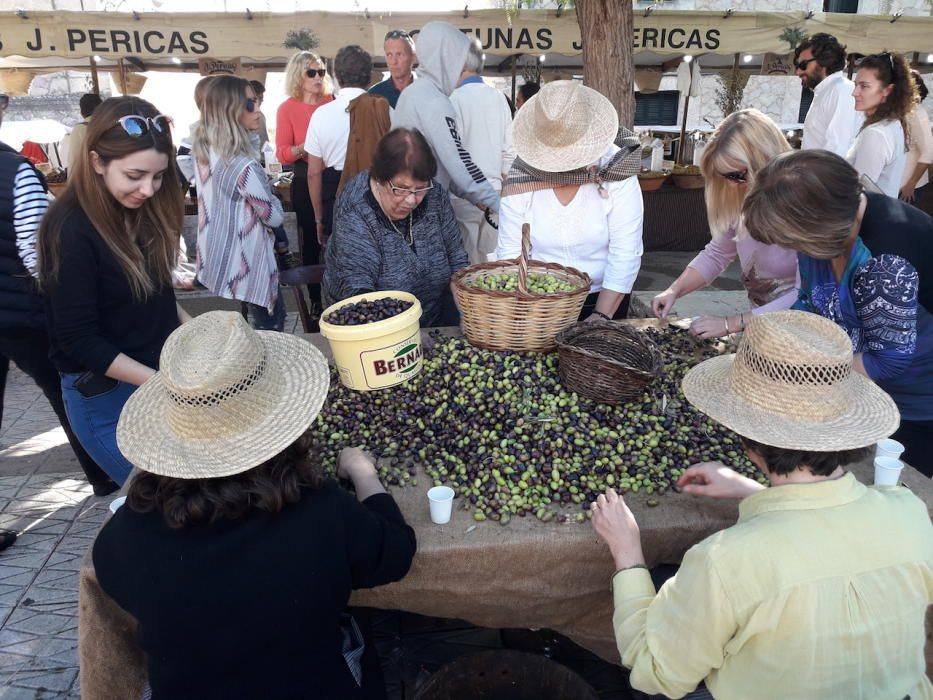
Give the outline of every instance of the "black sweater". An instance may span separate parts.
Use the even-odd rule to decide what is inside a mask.
[[[59,280],[47,295],[45,307],[51,342],[51,359],[59,371],[69,373],[82,372],[89,369],[102,376],[120,352],[147,366],[158,369],[159,356],[165,340],[179,324],[172,286],[164,286],[143,301],[135,301],[128,279],[116,259],[84,212],[78,209],[65,223],[61,232]]]
[[[405,522],[392,497],[386,494],[375,494],[362,503],[331,481],[317,491],[306,490],[301,501],[276,514],[254,511],[242,519],[172,530],[158,513],[140,514],[123,506],[102,529],[93,548],[93,561],[101,588],[138,621],[138,643],[148,656],[149,678],[155,700],[319,699],[352,700],[361,697],[340,651],[339,614],[345,609],[352,589],[372,587],[401,579],[408,571],[416,548],[414,532]]]

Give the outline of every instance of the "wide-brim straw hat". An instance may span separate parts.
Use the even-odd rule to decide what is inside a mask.
[[[513,143],[518,156],[531,167],[546,172],[563,172],[588,166],[598,161],[617,137],[619,126],[618,114],[611,102],[597,91],[571,80],[563,80],[546,83],[538,93],[528,100],[516,114],[513,124]]]
[[[870,445],[892,434],[899,426],[899,412],[891,397],[871,381],[853,370],[851,341],[845,331],[833,322],[818,315],[800,311],[784,311],[763,314],[750,321],[735,353],[706,360],[689,371],[684,378],[682,387],[687,400],[702,412],[742,436],[766,445],[794,450],[826,452],[853,449]]]
[[[135,467],[154,474],[181,479],[218,478],[246,472],[280,453],[307,430],[320,411],[328,391],[330,376],[327,362],[320,351],[301,338],[285,333],[253,330],[238,312],[212,311],[199,316],[177,328],[162,347],[159,371],[132,394],[122,411],[117,430],[117,442],[122,453]]]

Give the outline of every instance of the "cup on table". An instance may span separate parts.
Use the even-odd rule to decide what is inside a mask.
[[[874,463],[875,474],[874,483],[877,486],[897,486],[902,469],[904,465],[900,460],[892,457],[883,456],[875,458]]]
[[[891,439],[883,439],[876,444],[876,457],[890,457],[896,459],[900,459],[901,454],[905,451],[905,447],[898,441]]]
[[[126,500],[126,496],[122,496],[113,500],[109,505],[109,509],[111,513],[116,513],[119,508],[123,506]]]
[[[430,512],[430,516],[433,523],[438,524],[444,524],[448,523],[451,517],[454,492],[452,488],[445,486],[437,486],[428,490],[427,495],[429,500]]]

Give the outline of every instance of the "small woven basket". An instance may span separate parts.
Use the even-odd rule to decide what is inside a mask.
[[[460,310],[464,335],[472,345],[489,350],[525,352],[547,352],[556,348],[556,335],[576,322],[591,285],[589,275],[574,268],[561,265],[530,260],[530,227],[525,223],[522,230],[522,253],[518,259],[472,265],[455,273],[452,279],[454,293]],[[553,276],[575,286],[575,290],[548,294],[535,294],[527,291],[527,277],[529,271]],[[471,286],[474,281],[486,275],[518,272],[518,291],[487,290]]]
[[[564,386],[582,396],[605,404],[619,404],[638,398],[650,383],[661,373],[663,366],[662,355],[656,344],[643,332],[618,322],[598,321],[577,324],[558,335],[557,342],[559,353],[559,375]]]

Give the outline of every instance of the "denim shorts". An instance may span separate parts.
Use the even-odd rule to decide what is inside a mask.
[[[73,430],[81,444],[94,460],[114,481],[123,486],[133,468],[118,448],[116,438],[117,425],[123,406],[137,387],[121,381],[113,388],[101,394],[89,398],[82,395],[73,385],[81,374],[62,374],[61,384],[63,399],[67,415]]]

